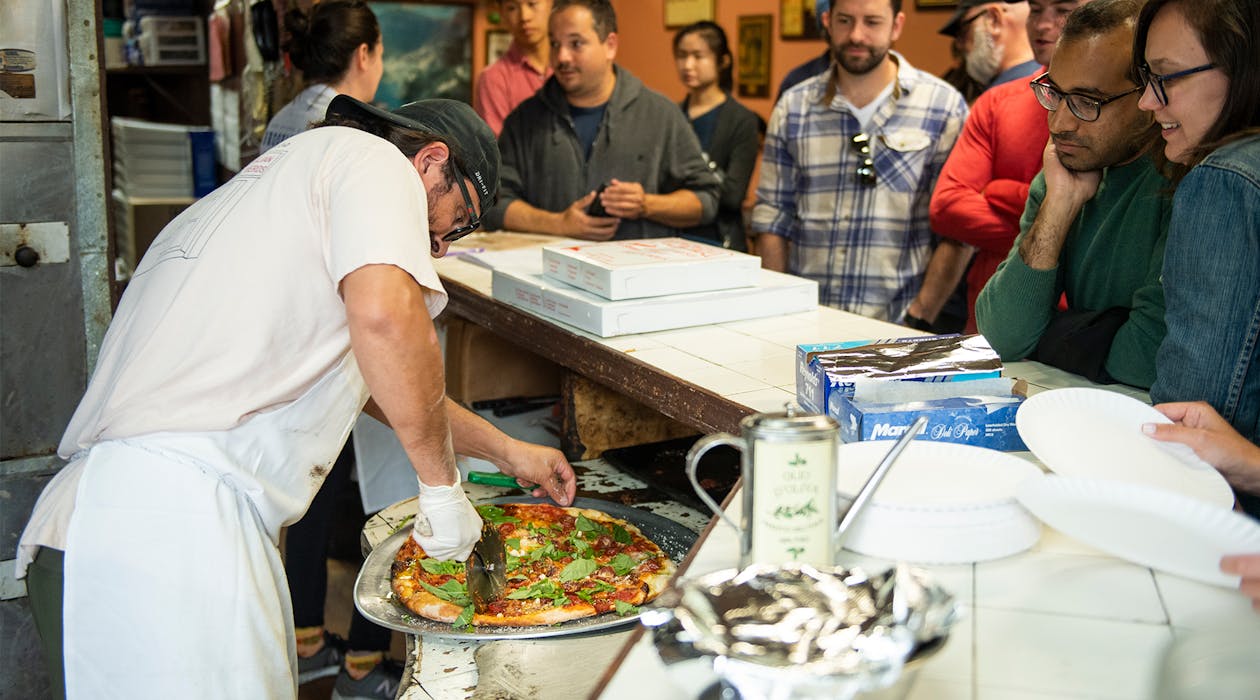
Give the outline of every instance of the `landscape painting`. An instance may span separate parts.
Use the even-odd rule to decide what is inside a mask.
[[[370,7],[379,19],[384,45],[384,74],[376,94],[375,103],[390,110],[417,99],[440,97],[471,103],[472,91],[472,4],[424,4],[404,2],[371,2]]]

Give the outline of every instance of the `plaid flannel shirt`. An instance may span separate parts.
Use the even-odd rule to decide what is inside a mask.
[[[876,178],[875,185],[864,184],[856,174],[865,157],[851,146],[852,137],[862,132],[847,100],[838,92],[830,104],[822,104],[831,71],[810,79],[787,91],[773,109],[768,129],[752,221],[753,231],[781,236],[789,242],[788,272],[819,282],[820,303],[877,319],[899,322],[919,290],[935,238],[929,223],[929,202],[938,175],[962,127],[968,110],[962,95],[940,79],[916,69],[897,53],[889,52],[899,67],[892,94],[877,110],[867,128]]]

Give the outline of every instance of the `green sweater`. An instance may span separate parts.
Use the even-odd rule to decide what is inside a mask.
[[[1171,205],[1169,182],[1159,174],[1146,156],[1129,164],[1105,169],[1097,194],[1083,207],[1067,237],[1056,269],[1044,271],[1032,270],[1019,255],[1019,246],[1036,218],[1046,194],[1044,174],[1038,174],[1032,183],[1015,245],[980,294],[976,304],[977,327],[1006,362],[1023,359],[1034,352],[1038,342],[1056,312],[1060,295],[1065,294],[1069,310],[1100,311],[1117,306],[1131,309],[1128,319],[1115,335],[1103,367],[1118,381],[1148,389],[1155,378],[1155,354],[1165,334],[1164,297],[1160,278]]]

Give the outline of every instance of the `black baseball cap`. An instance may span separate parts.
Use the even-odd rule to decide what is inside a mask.
[[[939,29],[937,33],[947,36],[956,37],[961,29],[961,23],[963,18],[970,9],[984,5],[998,3],[1017,4],[1028,0],[959,0],[957,8],[946,24]]]
[[[386,111],[341,93],[332,99],[326,112],[326,118],[341,117],[357,121],[382,121],[442,138],[454,154],[458,166],[473,182],[483,215],[496,199],[499,183],[500,153],[494,133],[480,116],[467,104],[455,100],[434,98],[411,102],[392,111]]]

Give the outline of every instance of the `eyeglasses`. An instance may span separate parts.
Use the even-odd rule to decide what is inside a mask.
[[[1139,75],[1143,85],[1151,85],[1155,96],[1162,105],[1169,105],[1166,91],[1166,83],[1170,81],[1215,68],[1214,64],[1210,63],[1165,75],[1153,73],[1147,63],[1143,62],[1138,68]]]
[[[469,219],[467,224],[460,226],[441,237],[444,242],[453,242],[477,230],[480,226],[481,222],[475,211],[474,206],[465,182],[465,177],[459,167],[452,162],[452,170],[463,198]]]
[[[1078,93],[1069,92],[1065,93],[1045,81],[1048,77],[1048,72],[1039,76],[1030,83],[1037,100],[1045,109],[1052,112],[1057,110],[1061,102],[1066,101],[1070,111],[1079,119],[1086,122],[1096,121],[1100,116],[1102,106],[1143,90],[1144,86],[1138,86],[1122,93],[1101,99]]]
[[[859,182],[868,186],[876,185],[876,176],[870,143],[870,136],[864,133],[859,133],[852,137],[850,144],[852,150],[863,158],[859,164],[856,173]]]

